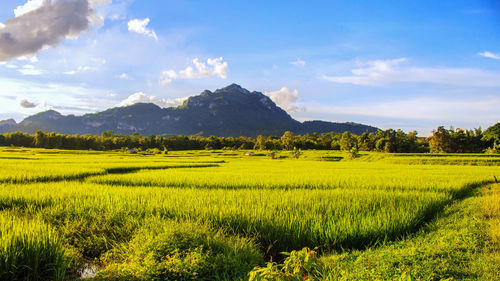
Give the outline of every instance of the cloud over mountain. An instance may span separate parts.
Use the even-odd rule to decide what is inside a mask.
[[[155,96],[149,96],[146,94],[142,92],[138,92],[131,95],[126,99],[119,103],[118,106],[129,106],[138,103],[152,103],[157,105],[163,108],[173,107],[181,105],[186,99],[187,98],[166,99],[162,99]]]
[[[206,63],[200,62],[198,58],[193,59],[194,68],[191,66],[189,66],[184,69],[177,72],[173,70],[167,70],[163,71],[160,77],[159,85],[164,85],[169,84],[172,80],[177,79],[185,79],[202,78],[214,76],[224,79],[227,78],[228,73],[227,69],[228,67],[228,63],[224,61],[222,57],[217,58],[208,58]]]
[[[264,94],[270,97],[272,101],[289,112],[295,112],[299,111],[299,107],[295,105],[295,103],[298,99],[299,98],[298,94],[298,90],[292,90],[286,87],[282,87],[280,90],[276,91],[264,92]]]

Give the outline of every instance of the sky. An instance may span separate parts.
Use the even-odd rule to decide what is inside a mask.
[[[484,129],[500,121],[500,1],[485,0],[469,1],[318,1],[254,1],[52,0],[2,0],[0,4],[0,119],[13,118],[18,121],[37,112],[53,109],[65,114],[83,114],[140,102],[152,102],[164,107],[177,106],[190,96],[197,95],[206,89],[213,90],[235,83],[251,91],[263,92],[298,120],[321,120],[369,124],[383,129],[400,128],[407,132],[417,130],[421,136],[427,136],[438,126],[470,129],[480,127]]]

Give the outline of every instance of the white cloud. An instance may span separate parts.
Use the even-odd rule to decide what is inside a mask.
[[[128,23],[128,29],[130,32],[134,32],[136,33],[145,35],[153,38],[158,41],[158,38],[154,30],[148,29],[147,26],[149,24],[150,20],[149,18],[142,19],[144,20],[136,19],[130,20]]]
[[[481,52],[476,55],[478,55],[484,57],[493,59],[500,60],[500,54],[490,53],[492,52],[484,51],[486,52]]]
[[[166,70],[165,72],[164,70],[160,76],[159,84],[161,85],[165,85],[171,83],[173,79],[177,78],[177,75],[175,71],[173,70]]]
[[[14,11],[14,13],[15,17],[19,17],[25,14],[35,10],[38,9],[43,6],[44,2],[44,0],[29,0],[28,2],[21,6],[18,6]]]
[[[1,21],[0,24],[0,29],[4,27],[5,27],[5,23],[4,25]]]
[[[298,90],[292,90],[286,87],[282,87],[281,89],[276,91],[264,92],[264,94],[270,97],[273,102],[274,102],[280,107],[284,109],[289,112],[295,112],[299,111],[299,107],[295,105],[295,103],[298,99],[299,98],[298,94]]]
[[[37,107],[37,104],[33,102],[28,101],[27,99],[24,99],[20,101],[20,106],[24,108],[33,108]]]
[[[289,63],[296,66],[302,67],[306,65],[306,62],[300,59],[300,58],[296,58],[298,59]]]
[[[208,58],[206,63],[200,62],[198,58],[193,59],[194,68],[191,66],[189,66],[183,70],[181,70],[177,73],[176,71],[172,70],[164,70],[160,76],[159,84],[162,85],[169,84],[172,80],[177,79],[185,79],[204,78],[214,76],[224,79],[227,78],[228,73],[227,69],[228,67],[228,63],[223,61],[222,57],[217,58]]]
[[[15,17],[6,20],[4,27],[0,29],[0,61],[5,61],[24,56],[32,56],[45,47],[58,45],[60,41],[70,38],[75,38],[82,32],[89,28],[89,18],[94,14],[94,10],[89,7],[88,0],[73,0],[69,1],[61,0],[30,0],[25,5],[17,7],[14,12]]]
[[[158,98],[155,96],[149,96],[146,94],[142,92],[138,92],[131,95],[126,99],[119,103],[118,106],[129,106],[138,103],[152,103],[157,105],[163,108],[169,107],[173,107],[181,105],[187,98],[166,99],[162,99]]]
[[[367,86],[383,86],[396,83],[424,83],[441,84],[459,86],[464,86],[493,87],[500,86],[500,73],[486,71],[481,69],[465,68],[449,68],[427,67],[409,67],[401,65],[408,60],[405,58],[388,60],[379,60],[364,62],[357,61],[358,68],[351,70],[352,75],[346,76],[323,76],[324,79],[336,83],[343,83]]]

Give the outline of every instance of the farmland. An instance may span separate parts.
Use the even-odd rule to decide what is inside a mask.
[[[418,262],[397,271],[395,265],[387,266],[386,273],[371,261],[374,255],[384,257],[407,253],[408,247],[431,251],[439,247],[424,247],[426,236],[446,228],[440,225],[455,215],[457,221],[464,218],[460,212],[471,211],[470,218],[479,211],[459,204],[483,205],[478,192],[487,186],[495,191],[499,186],[492,184],[495,176],[500,179],[500,156],[479,154],[401,154],[365,153],[357,159],[349,159],[346,154],[336,151],[307,151],[298,159],[293,158],[291,152],[281,152],[277,160],[258,150],[253,156],[244,156],[244,151],[176,151],[155,155],[111,152],[0,148],[0,280],[68,280],[86,277],[96,280],[246,280],[251,269],[270,260],[281,262],[284,258],[281,252],[311,248],[319,254],[320,271],[315,278],[332,280],[391,279],[406,274],[415,274]],[[483,237],[492,244],[478,243],[493,255],[497,255],[492,227],[485,221]],[[426,280],[465,276],[444,272]],[[499,264],[492,260],[491,267],[473,272],[489,272]],[[491,204],[495,205],[495,195],[489,194]],[[493,211],[487,219],[494,219],[497,214]],[[369,275],[372,269],[380,275]],[[478,235],[473,228],[470,235]],[[452,229],[446,233],[459,232]]]

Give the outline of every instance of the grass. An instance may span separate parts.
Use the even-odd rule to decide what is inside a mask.
[[[499,243],[498,194],[491,189],[491,195],[471,196],[474,192],[500,175],[500,156],[361,153],[361,158],[349,160],[340,152],[307,151],[298,159],[292,159],[290,152],[281,152],[281,159],[271,160],[264,152],[246,158],[241,151],[207,151],[171,152],[167,155],[131,155],[117,152],[69,151],[9,148],[0,150],[0,225],[5,253],[23,252],[26,257],[37,257],[32,250],[12,246],[8,241],[26,240],[31,247],[41,246],[40,253],[59,253],[55,261],[34,258],[42,263],[38,267],[32,266],[30,259],[8,260],[5,264],[11,268],[50,268],[35,276],[57,276],[44,278],[60,280],[73,279],[86,263],[100,268],[95,280],[244,280],[252,267],[272,258],[278,261],[284,258],[279,252],[297,250],[304,247],[315,248],[320,255],[322,270],[319,279],[344,280],[391,280],[404,274],[425,280],[436,280],[450,276],[458,279],[474,275],[460,271],[464,264],[479,267],[481,262],[488,262],[483,271],[470,271],[485,277],[493,264],[491,255],[462,255],[459,251],[472,251],[471,248],[496,251]],[[426,270],[424,266],[438,266],[440,262],[451,270],[439,274]],[[451,237],[458,236],[465,241],[459,247]],[[471,207],[471,200],[479,200],[481,209]],[[473,231],[475,226],[485,230],[482,236]],[[33,229],[27,237],[20,228]],[[433,262],[425,263],[431,255]]]
[[[320,279],[331,280],[396,280],[400,275],[410,276],[415,280],[500,280],[500,246],[498,239],[498,227],[500,220],[500,202],[498,198],[500,191],[499,184],[475,190],[474,195],[456,204],[448,206],[438,217],[419,231],[401,240],[388,243],[361,251],[354,251],[331,255],[325,255],[322,259],[323,271]]]
[[[18,219],[5,213],[0,215],[0,280],[9,280],[13,281],[22,280],[65,280],[67,268],[70,263],[70,259],[67,255],[60,239],[52,228],[39,219]]]

